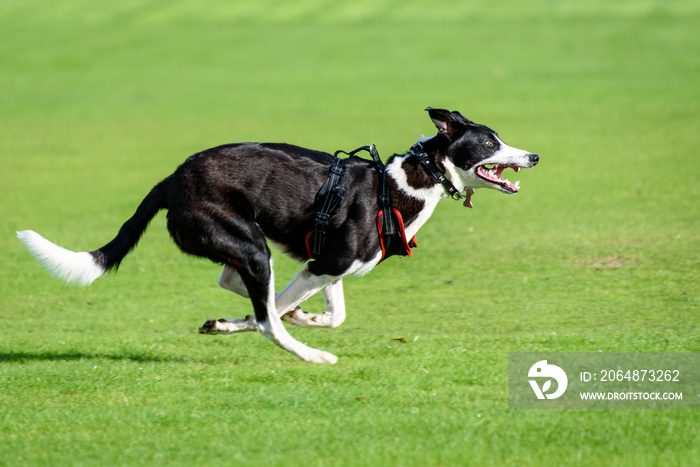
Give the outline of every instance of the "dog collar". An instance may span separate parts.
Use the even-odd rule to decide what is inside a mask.
[[[421,164],[429,174],[433,176],[443,187],[448,193],[452,199],[459,200],[467,198],[467,196],[460,193],[443,172],[439,170],[434,162],[432,161],[420,142],[418,142],[412,146],[410,150],[418,159]]]

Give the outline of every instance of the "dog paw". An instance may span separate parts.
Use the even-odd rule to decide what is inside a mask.
[[[290,324],[302,327],[308,322],[310,314],[302,311],[300,307],[296,307],[288,312],[281,316],[281,320]]]
[[[199,329],[199,334],[217,334],[226,333],[222,328],[221,330],[220,322],[224,322],[227,320],[218,320],[208,319]]]
[[[228,320],[224,319],[214,320],[207,320],[199,330],[199,334],[230,334],[242,332],[257,331],[257,324],[254,316],[249,315],[244,319],[240,319]]]
[[[328,352],[322,351],[318,351],[310,355],[307,361],[315,363],[321,363],[336,364],[338,360],[338,357]]]

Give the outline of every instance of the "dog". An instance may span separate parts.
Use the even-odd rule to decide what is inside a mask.
[[[342,192],[340,203],[322,228],[318,229],[317,191],[328,179],[329,169],[338,159],[330,154],[287,144],[265,143],[241,143],[218,146],[192,155],[172,174],[156,185],[143,200],[132,217],[125,222],[114,239],[99,249],[89,252],[72,252],[54,244],[30,230],[16,233],[33,255],[52,273],[70,283],[86,285],[118,267],[126,255],[134,248],[153,217],[161,210],[167,210],[167,227],[175,243],[186,253],[206,258],[223,265],[219,286],[251,300],[254,313],[243,319],[207,320],[199,331],[203,334],[226,334],[258,330],[268,339],[304,361],[335,364],[338,358],[330,353],[309,347],[293,338],[281,322],[307,328],[336,328],[346,317],[342,278],[366,274],[385,258],[377,197],[384,185],[391,200],[393,212],[400,216],[400,231],[406,251],[410,255],[409,241],[431,216],[438,202],[449,197],[466,200],[464,206],[471,207],[470,198],[476,188],[489,188],[510,194],[519,191],[519,185],[501,177],[504,169],[532,168],[539,162],[538,155],[506,145],[492,129],[469,120],[460,113],[427,107],[427,111],[438,131],[433,138],[422,137],[408,153],[391,156],[386,165],[355,156],[343,159],[343,176],[335,181]],[[307,264],[285,288],[275,295],[273,268],[268,242],[277,245],[286,255]],[[314,314],[302,311],[299,305],[320,290],[328,307],[324,313]],[[322,238],[322,252],[313,256],[309,250],[309,236],[316,231]]]

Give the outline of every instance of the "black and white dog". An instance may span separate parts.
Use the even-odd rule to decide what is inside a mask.
[[[55,275],[69,282],[86,285],[118,267],[123,258],[134,248],[152,218],[162,209],[167,209],[167,227],[175,242],[184,252],[203,257],[224,265],[218,285],[251,300],[255,314],[242,319],[207,321],[199,331],[204,334],[214,334],[259,331],[274,343],[305,361],[335,364],[336,355],[309,347],[294,339],[283,326],[282,321],[302,327],[336,328],[346,319],[342,281],[345,276],[366,274],[384,258],[377,220],[381,177],[376,163],[359,157],[344,158],[344,176],[338,181],[343,190],[342,200],[326,226],[322,253],[309,262],[284,290],[275,295],[271,256],[267,241],[277,245],[288,255],[300,261],[309,260],[308,235],[314,230],[315,196],[328,176],[330,167],[336,159],[330,154],[285,144],[241,143],[215,147],[191,156],[172,174],[154,187],[111,242],[92,252],[74,252],[58,247],[31,230],[18,232],[18,236],[38,260]],[[422,138],[409,153],[390,157],[385,168],[385,184],[402,219],[404,239],[413,237],[431,215],[438,202],[448,196],[466,198],[465,206],[471,207],[469,200],[474,188],[485,187],[516,194],[520,186],[501,177],[505,169],[531,168],[540,160],[537,155],[506,145],[492,129],[468,120],[458,112],[428,108],[429,114],[439,133],[431,138]],[[303,312],[298,306],[318,291],[323,293],[328,309],[319,315]]]

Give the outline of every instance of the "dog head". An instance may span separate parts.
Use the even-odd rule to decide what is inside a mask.
[[[427,111],[438,129],[438,135],[430,140],[435,152],[436,166],[448,174],[452,182],[458,190],[483,187],[495,189],[505,193],[513,194],[519,190],[519,182],[513,183],[501,176],[504,170],[510,168],[517,172],[522,168],[532,168],[539,162],[539,155],[509,146],[500,139],[495,131],[483,125],[477,124],[457,112],[453,112],[443,109],[436,109],[428,107]]]

